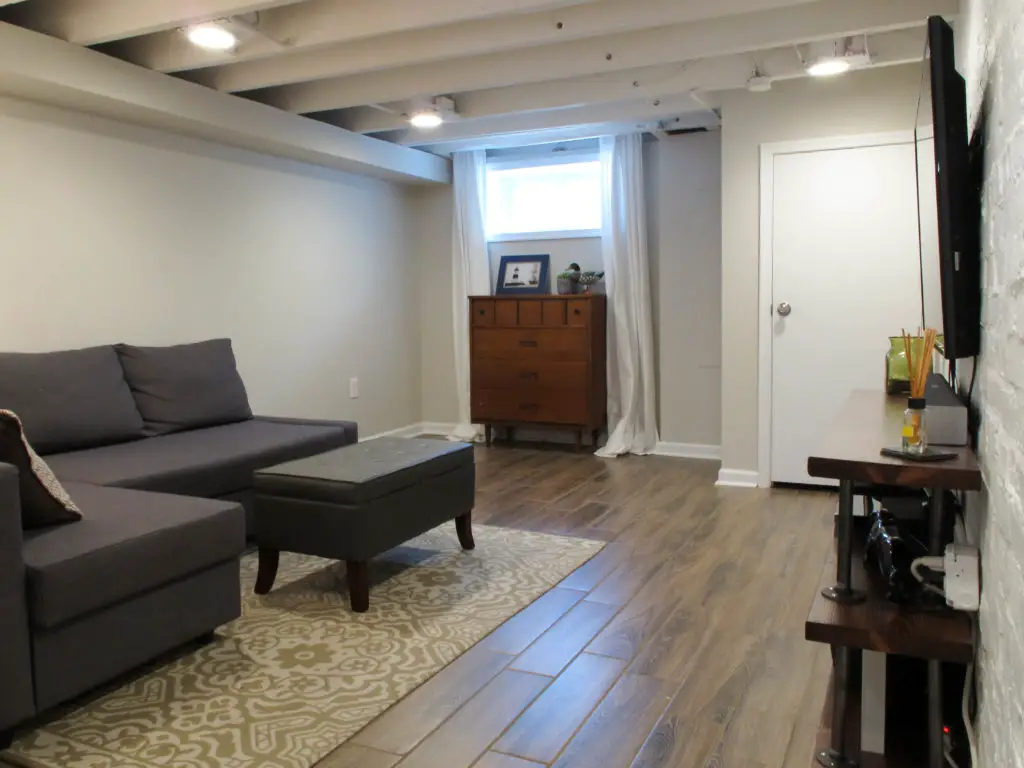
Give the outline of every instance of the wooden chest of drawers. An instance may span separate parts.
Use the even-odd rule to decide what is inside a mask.
[[[507,297],[470,297],[471,355],[471,398],[472,422],[485,425],[488,444],[494,427],[539,426],[575,428],[578,448],[584,431],[590,431],[595,444],[606,417],[606,296],[595,294],[573,296]]]

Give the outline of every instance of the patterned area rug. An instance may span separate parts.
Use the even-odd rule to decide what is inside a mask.
[[[482,526],[475,527],[476,549],[470,553],[460,549],[453,526],[443,526],[372,562],[370,612],[356,615],[349,610],[343,564],[308,556],[282,555],[276,589],[265,597],[253,596],[257,557],[247,554],[242,563],[243,616],[220,630],[216,642],[147,672],[18,740],[2,758],[17,765],[47,768],[309,768],[602,549],[602,542]]]

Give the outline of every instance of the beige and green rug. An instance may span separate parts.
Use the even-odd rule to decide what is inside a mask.
[[[243,616],[220,630],[217,641],[150,671],[16,741],[3,759],[14,764],[43,768],[309,768],[567,575],[603,548],[602,542],[482,526],[475,527],[476,549],[467,553],[459,547],[453,526],[443,526],[372,562],[371,610],[363,614],[351,613],[344,587],[344,566],[332,561],[297,555],[282,555],[276,590],[262,598],[251,594],[256,572],[256,555],[245,556],[242,566]]]

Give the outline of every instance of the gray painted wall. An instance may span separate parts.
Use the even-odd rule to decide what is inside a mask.
[[[0,98],[0,202],[4,277],[9,289],[0,305],[0,350],[40,351],[123,341],[142,344],[176,343],[218,336],[231,337],[254,411],[274,414],[356,419],[364,435],[419,421],[420,406],[419,290],[410,275],[415,266],[407,220],[411,207],[405,187],[267,157],[24,102]],[[360,399],[348,399],[348,378],[360,378]]]

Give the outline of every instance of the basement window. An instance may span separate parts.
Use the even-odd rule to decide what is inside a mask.
[[[595,151],[566,151],[554,153],[549,145],[541,156],[501,155],[488,158],[486,224],[489,241],[535,240],[600,237],[602,222],[601,165]]]

